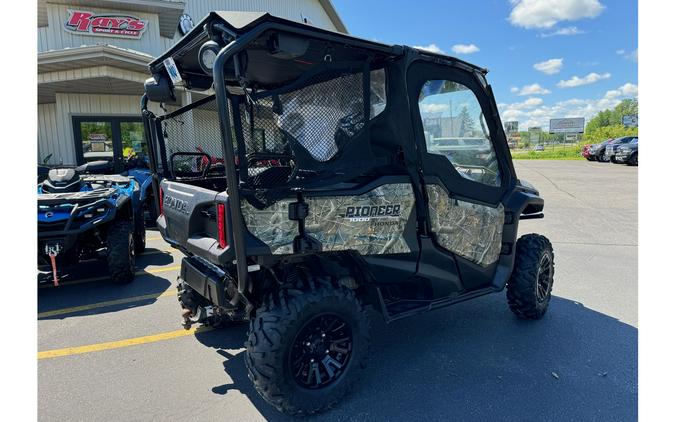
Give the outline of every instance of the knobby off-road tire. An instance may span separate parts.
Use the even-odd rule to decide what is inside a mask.
[[[134,280],[135,266],[135,256],[134,237],[131,223],[126,221],[118,221],[113,223],[108,232],[107,239],[107,260],[110,276],[113,283],[120,284],[126,284]]]
[[[551,243],[546,237],[536,234],[529,234],[523,236],[517,241],[515,263],[511,277],[507,285],[507,298],[510,309],[521,319],[540,319],[546,312],[550,301],[553,283],[554,269],[554,256]]]
[[[290,415],[308,415],[326,410],[342,399],[353,387],[364,370],[370,345],[369,322],[361,304],[352,290],[321,280],[314,279],[307,282],[312,286],[301,289],[284,289],[267,297],[251,320],[246,345],[246,364],[249,376],[259,394],[268,402],[280,411]],[[348,344],[335,337],[351,337],[348,353],[343,353]],[[316,353],[324,353],[323,348],[326,354],[322,359],[308,359]],[[315,325],[327,328],[322,339],[323,328],[314,330]],[[343,363],[339,369],[333,358]],[[347,324],[340,328],[341,323]]]
[[[136,230],[134,234],[134,248],[136,255],[138,255],[144,252],[146,247],[146,233],[144,223],[141,223],[144,225],[140,229]]]

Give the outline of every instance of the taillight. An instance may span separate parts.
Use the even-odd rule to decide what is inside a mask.
[[[224,249],[228,246],[226,235],[225,212],[225,204],[219,203],[217,205],[217,220],[218,240],[218,244],[219,248]]]
[[[160,186],[159,191],[159,214],[162,215],[163,215],[163,190]]]

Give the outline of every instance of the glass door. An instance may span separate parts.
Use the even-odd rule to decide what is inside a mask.
[[[147,167],[148,152],[145,138],[143,125],[140,117],[127,117],[79,116],[73,118],[73,128],[78,164],[83,164],[87,162],[103,160],[112,162],[114,170],[117,174],[135,167]]]
[[[88,120],[79,122],[80,135],[80,147],[82,151],[83,161],[86,162],[101,160],[112,161],[114,158],[113,141],[112,124],[110,121],[100,120]]]
[[[122,155],[122,160],[126,169],[139,168],[146,168],[149,166],[148,159],[148,146],[145,137],[143,123],[139,120],[119,120]]]

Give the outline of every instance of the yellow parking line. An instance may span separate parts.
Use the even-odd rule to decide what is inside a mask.
[[[207,327],[200,327],[187,330],[183,329],[151,335],[109,342],[93,344],[89,345],[50,350],[38,352],[38,360],[81,354],[120,348],[162,341],[192,335],[197,332],[203,332],[211,329]]]
[[[148,237],[147,236],[146,241],[151,241],[162,240],[164,239],[160,236],[157,236],[153,237]]]
[[[136,272],[135,275],[138,276],[161,273],[166,272],[172,271],[180,269],[181,265],[176,265],[172,266],[155,268],[147,270],[141,270]],[[102,276],[98,277],[87,278],[66,282],[61,283],[61,286],[73,285],[98,281],[108,280],[110,278],[107,276]],[[52,288],[56,287],[52,284],[47,284],[39,286],[40,289]]]
[[[172,289],[159,293],[148,294],[114,300],[107,301],[73,307],[60,309],[38,313],[38,319],[68,314],[101,308],[118,305],[142,301],[146,300],[157,299],[165,297],[176,296],[176,291]]]

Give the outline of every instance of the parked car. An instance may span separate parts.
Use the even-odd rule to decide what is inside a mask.
[[[638,166],[638,137],[634,137],[629,143],[618,146],[614,158],[614,163],[625,163],[632,166]]]
[[[593,145],[591,144],[587,144],[582,147],[581,155],[585,158],[590,161],[595,161],[595,156],[591,154],[590,150]]]
[[[637,138],[634,136],[626,136],[624,137],[617,138],[607,144],[604,155],[604,161],[611,161],[613,164],[615,161],[615,155],[617,150],[619,146],[630,143],[633,139]]]
[[[544,151],[544,145],[539,144],[535,146],[534,146],[533,150],[536,151]]]
[[[591,161],[605,162],[604,159],[604,155],[607,144],[615,138],[610,138],[598,144],[592,144],[589,149],[589,156],[591,157]]]

